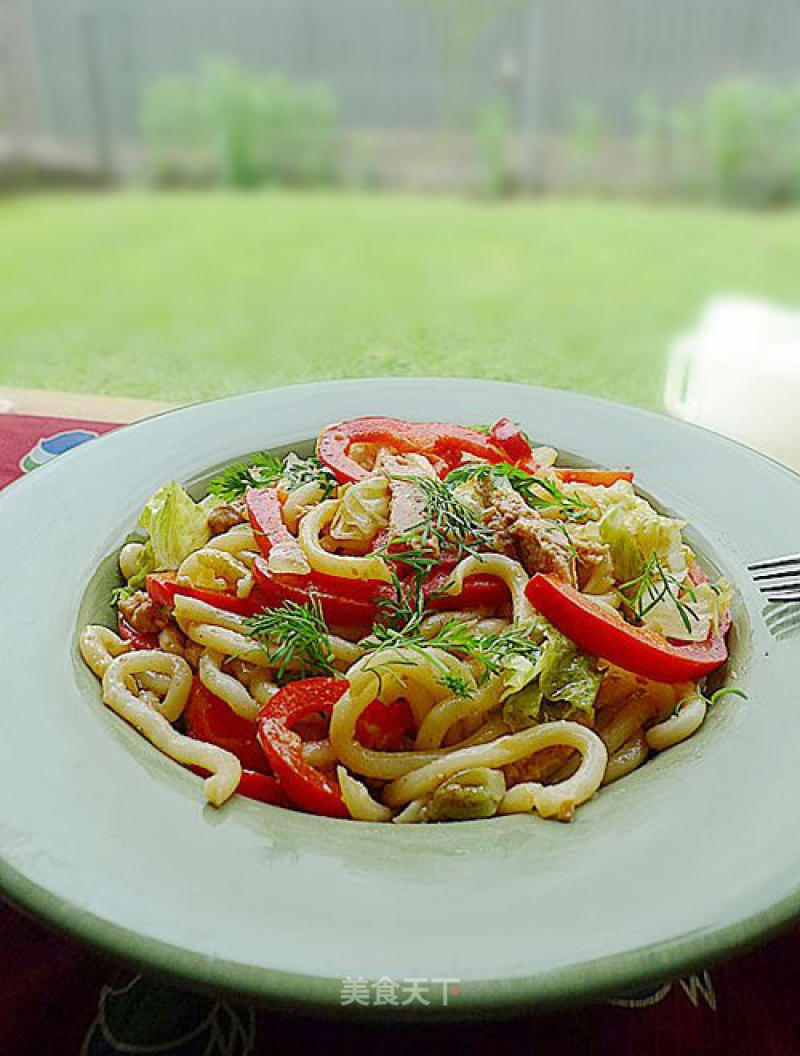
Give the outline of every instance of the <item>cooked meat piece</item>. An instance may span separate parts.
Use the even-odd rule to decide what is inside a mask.
[[[546,748],[532,755],[502,768],[509,788],[518,783],[531,781],[540,782],[546,781],[554,776],[567,761],[573,753],[573,749],[562,745]]]
[[[246,522],[248,518],[244,499],[238,499],[229,504],[219,506],[210,512],[207,518],[208,527],[213,535],[222,534],[240,523]]]
[[[184,651],[184,657],[193,669],[197,669],[201,655],[204,651],[204,647],[193,641],[187,640]]]
[[[519,560],[529,575],[540,572],[553,574],[570,583],[575,583],[574,561],[569,540],[554,522],[546,519],[529,507],[522,497],[510,487],[505,488],[487,481],[484,493],[488,505],[483,521],[495,534],[497,551]]]
[[[164,630],[169,624],[169,617],[165,610],[154,602],[145,591],[139,591],[119,602],[119,612],[128,624],[136,631],[143,634],[157,634]]]
[[[610,556],[610,548],[607,544],[603,543],[577,539],[573,539],[573,544],[577,554],[577,577],[579,588],[583,589],[594,573]]]
[[[389,479],[391,498],[389,530],[389,537],[402,536],[425,520],[426,512],[426,505],[424,493],[410,480],[395,479],[400,476],[409,477],[418,476],[435,477],[435,473],[430,463],[422,456],[398,455],[384,453],[376,464],[376,470],[386,474]]]
[[[160,650],[180,656],[184,656],[185,637],[181,631],[176,627],[169,625],[160,632],[158,638],[158,643]]]

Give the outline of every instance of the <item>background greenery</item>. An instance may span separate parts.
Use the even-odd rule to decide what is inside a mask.
[[[800,211],[738,213],[709,208],[550,199],[493,203],[450,198],[273,191],[243,193],[185,192],[8,198],[0,202],[0,383],[142,396],[182,401],[317,378],[402,374],[475,375],[578,389],[658,407],[669,340],[692,323],[705,300],[720,290],[764,295],[795,302],[800,258]]]
[[[703,201],[761,207],[787,204],[800,199],[800,84],[780,85],[736,78],[715,83],[700,101],[667,107],[645,93],[633,98],[626,132],[614,128],[602,110],[589,100],[572,100],[564,129],[541,140],[535,149],[549,155],[549,165],[536,176],[537,188]],[[233,61],[207,59],[193,75],[172,75],[152,80],[142,95],[139,122],[146,147],[145,175],[156,186],[222,185],[232,187],[365,185],[356,159],[345,162],[336,94],[322,82],[296,81],[276,73],[261,75],[250,74]],[[470,132],[478,163],[472,189],[490,198],[532,188],[518,168],[519,141],[508,100],[498,93],[473,110]]]

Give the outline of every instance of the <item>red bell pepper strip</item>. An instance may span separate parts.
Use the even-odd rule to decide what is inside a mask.
[[[250,522],[258,545],[264,556],[268,557],[273,547],[280,545],[289,545],[300,546],[284,522],[282,514],[282,506],[278,492],[274,486],[264,488],[248,488],[245,494],[245,501]]]
[[[478,573],[465,578],[461,593],[453,595],[438,593],[448,581],[455,566],[455,562],[449,561],[443,563],[431,571],[423,585],[423,592],[426,597],[427,607],[435,611],[448,611],[465,608],[496,607],[509,600],[509,591],[505,583],[496,576]]]
[[[309,764],[303,757],[301,737],[292,728],[312,715],[320,712],[329,717],[334,705],[349,686],[346,680],[326,677],[308,679],[290,683],[273,696],[262,708],[258,722],[258,739],[282,788],[294,805],[308,812],[330,817],[348,818],[349,813],[344,803],[336,780]]]
[[[647,629],[632,626],[601,608],[573,587],[549,575],[537,574],[526,585],[526,594],[533,607],[580,648],[637,675],[660,682],[671,683],[699,679],[722,665],[728,656],[724,635],[721,631],[711,634],[704,642],[677,644]]]
[[[610,486],[621,480],[633,483],[634,473],[628,470],[612,471],[588,468],[582,469],[572,469],[555,467],[554,471],[564,483],[577,483],[600,486]]]
[[[237,793],[246,797],[260,802],[282,807],[291,807],[291,802],[277,780],[273,777],[259,772],[243,769],[239,784],[236,789]]]
[[[276,806],[291,808],[292,804],[276,779],[270,775],[245,769],[242,769],[240,780],[236,789],[236,793],[254,800]],[[184,767],[197,775],[204,778],[208,775],[208,771],[201,767],[194,765]]]
[[[238,715],[221,699],[206,688],[199,678],[195,677],[184,713],[188,735],[196,739],[216,745],[236,755],[244,768],[261,773],[269,772],[269,765],[256,736],[257,730],[256,723]]]
[[[230,612],[245,616],[249,616],[261,611],[267,603],[255,586],[247,597],[240,597],[231,591],[218,591],[196,588],[178,583],[174,572],[148,573],[145,582],[146,590],[153,601],[167,608],[173,608],[175,595],[185,595]]]
[[[507,460],[506,452],[489,437],[468,428],[446,423],[418,423],[383,417],[364,417],[331,425],[322,431],[317,441],[317,454],[321,461],[330,468],[340,483],[347,483],[364,479],[369,471],[349,456],[349,449],[353,443],[374,443],[383,444],[399,453],[415,452],[442,459],[447,465],[440,467],[440,473],[446,473],[460,462],[463,454],[469,454],[495,464]]]
[[[132,649],[137,650],[143,650],[158,649],[158,634],[139,632],[129,624],[121,614],[118,617],[119,634],[121,638],[129,644]]]
[[[257,543],[264,557],[268,559],[272,548],[279,545],[300,545],[283,520],[281,502],[276,488],[250,488],[245,495],[249,518]],[[358,598],[370,598],[381,584],[378,580],[349,579],[315,571],[298,575],[294,578],[306,580],[308,585],[320,588],[324,592]]]
[[[507,417],[503,417],[492,425],[489,436],[505,453],[510,463],[532,462],[532,449],[526,436],[517,424]]]
[[[276,607],[287,601],[308,605],[312,597],[317,597],[326,621],[333,626],[370,629],[380,614],[380,603],[394,598],[394,587],[379,581],[361,581],[372,585],[372,594],[360,598],[349,597],[339,592],[336,577],[326,577],[328,582],[312,577],[271,573],[262,557],[254,561],[253,570],[260,596],[266,608]],[[496,607],[509,600],[508,589],[499,577],[477,574],[465,578],[461,593],[456,595],[438,594],[449,579],[454,565],[447,561],[431,572],[422,585],[428,607],[434,611],[448,611],[461,608]]]
[[[402,747],[404,738],[413,733],[415,726],[412,712],[406,700],[399,698],[386,703],[378,699],[373,700],[362,713],[356,724],[356,735],[359,742],[368,748],[381,751],[396,750]]]
[[[369,629],[374,622],[377,612],[376,598],[357,599],[329,589],[313,576],[271,573],[264,558],[256,558],[253,565],[253,572],[264,608],[276,608],[288,600],[300,604],[308,604],[314,596],[319,602],[324,618],[329,625]],[[388,585],[381,583],[382,588]]]

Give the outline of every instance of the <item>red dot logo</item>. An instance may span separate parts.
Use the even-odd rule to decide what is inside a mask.
[[[449,991],[451,995],[456,996],[460,994],[461,990],[460,986],[456,984],[450,985]]]

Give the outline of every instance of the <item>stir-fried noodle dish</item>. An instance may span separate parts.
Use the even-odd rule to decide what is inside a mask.
[[[519,426],[504,417],[490,428],[371,417],[325,427],[312,457],[258,455],[219,474],[198,502],[175,481],[165,484],[144,506],[135,538],[118,553],[123,582],[111,599],[117,627],[87,625],[79,638],[83,659],[102,682],[102,701],[166,755],[202,777],[206,800],[218,807],[236,793],[279,806],[330,817],[396,823],[454,821],[525,812],[565,821],[600,789],[699,730],[710,705],[731,688],[708,695],[705,678],[726,662],[732,591],[724,580],[712,581],[682,537],[683,522],[661,514],[634,489],[632,472],[562,467],[553,448],[534,446]]]

